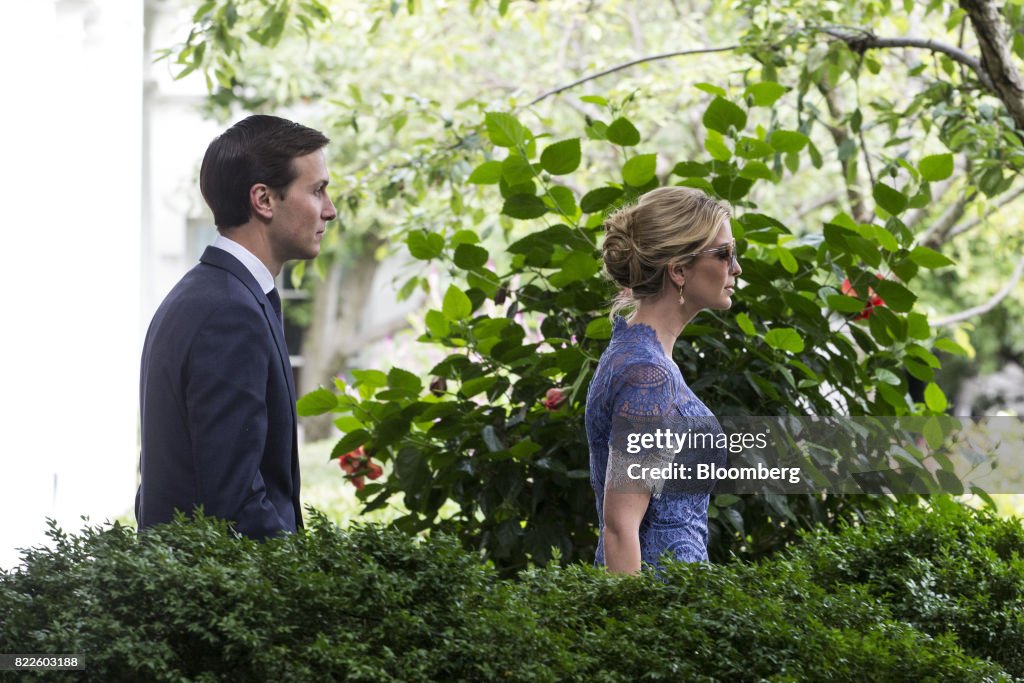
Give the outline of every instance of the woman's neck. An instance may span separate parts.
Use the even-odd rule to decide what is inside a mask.
[[[629,324],[639,323],[651,327],[655,332],[659,341],[667,356],[671,358],[674,344],[685,327],[696,314],[696,311],[690,311],[686,305],[680,305],[675,297],[666,295],[660,297],[656,300],[646,300],[639,303],[636,311],[628,320]]]

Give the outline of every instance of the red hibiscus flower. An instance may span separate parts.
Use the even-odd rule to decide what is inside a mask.
[[[367,458],[363,445],[354,450],[341,456],[338,461],[340,468],[348,475],[353,475],[361,468],[363,463]]]
[[[547,410],[552,411],[556,410],[568,400],[568,396],[561,388],[551,388],[547,390],[545,399],[541,403]]]
[[[372,480],[375,480],[381,476],[383,472],[382,468],[378,463],[368,462],[367,468],[367,472],[366,477]]]
[[[373,462],[371,458],[366,452],[362,445],[356,449],[341,456],[338,460],[339,466],[345,474],[346,478],[360,491],[364,488],[366,478],[374,480],[382,476],[383,470],[380,464]]]
[[[869,318],[873,312],[876,306],[884,306],[885,302],[881,297],[877,295],[871,287],[868,287],[868,299],[863,310],[856,314],[853,319],[855,320],[861,320]],[[841,286],[841,293],[847,296],[856,297],[859,296],[847,277],[845,278]],[[884,278],[879,274],[875,274],[880,279]]]

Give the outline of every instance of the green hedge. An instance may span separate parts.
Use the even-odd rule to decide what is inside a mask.
[[[18,571],[0,574],[0,653],[82,653],[90,680],[117,680],[584,681],[688,680],[777,681],[1013,680],[1024,675],[1021,647],[1024,630],[1024,534],[1020,522],[940,503],[931,510],[910,510],[898,516],[875,516],[834,536],[823,532],[807,536],[799,547],[759,564],[695,565],[669,564],[663,576],[619,577],[582,565],[529,570],[513,580],[502,579],[448,537],[417,539],[369,525],[343,532],[319,516],[308,531],[261,544],[233,538],[222,524],[210,520],[180,521],[138,536],[126,527],[89,529],[73,537],[54,530],[55,548],[28,550]],[[82,672],[50,673],[46,677],[82,680]]]

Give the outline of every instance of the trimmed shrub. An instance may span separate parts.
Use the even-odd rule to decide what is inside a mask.
[[[0,652],[82,654],[88,680],[566,681],[715,680],[756,681],[1014,680],[1006,672],[1019,674],[1020,597],[1024,582],[1021,526],[983,514],[940,507],[934,512],[911,510],[899,517],[878,515],[838,535],[808,534],[803,545],[762,563],[667,564],[662,574],[622,578],[585,565],[532,569],[509,581],[444,534],[424,539],[370,525],[342,531],[317,514],[307,531],[261,543],[235,538],[223,523],[209,519],[183,520],[139,534],[126,527],[91,528],[71,537],[53,527],[54,547],[26,550],[22,567],[0,575]],[[48,677],[81,680],[83,672],[49,672]],[[920,575],[929,566],[933,581],[909,580]],[[972,549],[957,554],[957,543]]]
[[[804,545],[792,556],[807,567],[811,581],[828,589],[849,584],[861,585],[874,601],[883,602],[895,617],[930,635],[953,634],[965,652],[997,662],[1012,675],[1024,678],[1024,535],[1020,518],[1003,519],[989,511],[976,511],[939,497],[927,512],[916,508],[905,514],[877,514],[865,523],[836,535],[819,532],[804,535]]]

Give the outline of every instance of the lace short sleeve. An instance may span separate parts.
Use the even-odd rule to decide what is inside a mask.
[[[618,386],[612,402],[612,426],[609,436],[609,455],[605,479],[607,490],[646,492],[656,495],[660,493],[665,481],[650,475],[653,469],[661,470],[673,462],[675,452],[669,443],[658,443],[656,431],[664,425],[664,418],[674,410],[676,395],[673,378],[665,367],[652,363],[641,363],[625,366],[618,378]]]

